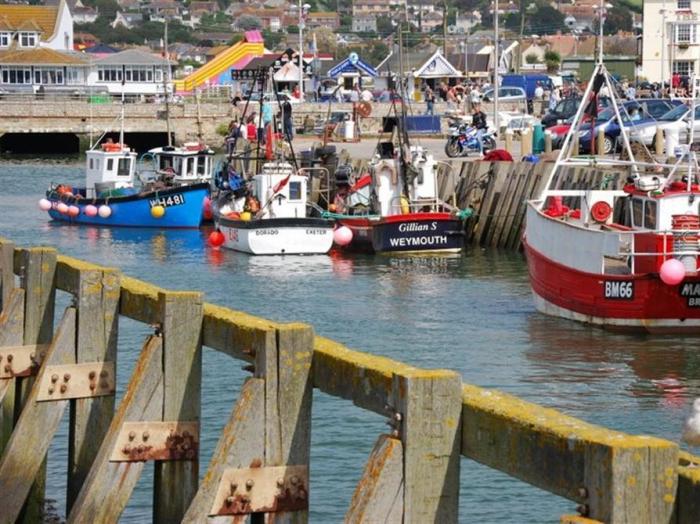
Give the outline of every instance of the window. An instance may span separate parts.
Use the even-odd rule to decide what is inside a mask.
[[[301,192],[301,182],[295,181],[297,182],[289,182],[289,201],[297,200],[301,200],[302,195]]]
[[[680,10],[690,10],[691,8],[691,4],[690,0],[677,0],[677,9]]]
[[[158,68],[155,71],[155,82],[162,82],[163,80],[163,70]]]
[[[68,67],[66,70],[66,84],[70,84],[73,85],[82,83],[82,71],[77,68]]]
[[[93,158],[90,158],[89,161],[89,169],[92,170],[94,166],[93,165]]]
[[[209,159],[205,156],[198,156],[197,159],[197,175],[205,175],[207,171],[206,169],[206,165]]]
[[[118,158],[118,165],[117,176],[129,176],[131,168],[131,158]]]
[[[60,85],[64,84],[64,72],[63,68],[43,67],[34,67],[34,83],[44,85]]]
[[[21,32],[19,40],[20,40],[20,47],[36,47],[37,43],[37,33],[31,32]]]
[[[9,47],[11,39],[11,33],[7,32],[0,32],[0,47]]]
[[[117,66],[118,67],[108,66],[100,66],[98,69],[98,80],[102,82],[122,82],[122,68]]]
[[[634,198],[632,201],[632,222],[633,226],[638,227],[642,227],[643,223],[643,207],[644,201],[638,198]]]
[[[31,84],[31,68],[13,67],[7,67],[2,69],[2,74],[0,78],[3,84]]]
[[[683,76],[690,76],[695,70],[695,66],[694,61],[688,60],[678,60],[673,62],[673,74],[677,73]]]
[[[693,23],[677,23],[675,26],[675,44],[693,44],[697,43],[697,25]]]
[[[644,227],[648,229],[656,229],[656,225],[657,221],[656,219],[657,201],[646,201],[644,211]]]
[[[152,67],[146,66],[126,66],[124,72],[124,77],[126,82],[153,82],[154,78],[153,71]]]
[[[110,172],[113,170],[114,160],[115,159],[109,158],[111,159],[107,159],[106,170],[106,171]]]

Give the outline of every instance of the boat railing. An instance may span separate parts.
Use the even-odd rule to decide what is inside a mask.
[[[327,208],[330,203],[331,190],[330,185],[330,177],[328,169],[324,167],[303,167],[298,169],[297,174],[300,176],[306,176],[309,180],[309,184],[308,191],[311,196],[316,191],[322,202]],[[315,178],[321,181],[326,180],[326,186],[324,187],[320,183],[318,188],[313,188],[313,181]]]
[[[456,208],[438,198],[423,199],[412,201],[408,201],[404,195],[399,197],[394,197],[390,202],[390,207],[392,214],[400,214],[404,213],[404,209],[408,207],[409,212],[442,212],[446,210],[450,211]]]
[[[627,257],[632,275],[635,271],[637,258],[654,257],[659,257],[662,261],[671,258],[683,259],[700,256],[700,229],[675,229],[653,230],[642,230],[606,231],[606,233],[617,234],[621,242],[617,257]],[[643,249],[635,250],[636,238],[641,236],[656,237],[656,245],[660,248],[656,250]],[[691,246],[693,242],[696,247]]]

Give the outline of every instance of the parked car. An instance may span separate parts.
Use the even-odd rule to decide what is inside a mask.
[[[674,129],[678,130],[680,143],[686,143],[688,140],[688,132],[690,128],[690,109],[684,105],[679,105],[655,120],[646,121],[643,123],[636,125],[634,130],[630,134],[630,138],[635,141],[643,143],[648,146],[653,145],[657,129],[664,131]],[[695,109],[695,114],[693,120],[694,132],[700,139],[700,106]]]
[[[655,120],[673,108],[682,104],[681,100],[663,99],[639,99],[625,102],[621,104],[622,122],[628,133],[633,132],[637,125],[643,125],[651,120]],[[604,130],[604,154],[610,154],[618,147],[618,138],[621,132],[620,126],[615,115],[613,108],[608,108],[598,115],[595,120],[595,128],[591,131],[591,123],[584,124],[579,131],[579,144],[581,152],[590,152],[592,140],[596,140],[600,130]],[[636,119],[632,116],[637,111],[642,118]]]
[[[499,101],[506,102],[526,102],[526,93],[522,88],[518,87],[501,86],[498,91]],[[495,90],[492,88],[485,91],[482,96],[483,101],[488,102],[495,100]]]
[[[581,102],[581,96],[575,96],[566,98],[560,101],[554,109],[542,117],[542,125],[547,128],[557,125],[560,120],[566,120],[574,116]],[[599,111],[604,109],[610,106],[611,102],[609,98],[600,98],[598,101],[598,107]]]

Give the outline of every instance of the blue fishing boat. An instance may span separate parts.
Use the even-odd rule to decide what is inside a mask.
[[[38,205],[54,220],[78,224],[113,226],[165,228],[198,228],[202,222],[205,205],[209,197],[213,150],[195,143],[178,147],[168,146],[152,150],[149,154],[153,161],[152,167],[136,173],[136,153],[123,144],[106,143],[86,153],[86,187],[72,187],[64,184],[52,185]],[[140,184],[137,188],[135,183],[138,178]]]

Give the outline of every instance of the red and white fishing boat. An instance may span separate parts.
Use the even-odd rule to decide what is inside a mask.
[[[593,107],[598,90],[606,84],[610,93],[616,92],[600,59],[545,189],[539,198],[528,202],[524,244],[533,294],[537,309],[548,314],[611,328],[647,331],[700,334],[700,278],[698,260],[700,253],[700,186],[696,156],[690,149],[675,166],[635,162],[623,127],[622,139],[630,161],[576,157],[572,155],[571,138],[577,131],[586,106]],[[568,189],[565,182],[567,169],[587,166],[619,173],[624,168],[632,175],[617,189]],[[619,104],[613,99],[617,118],[621,117]]]

